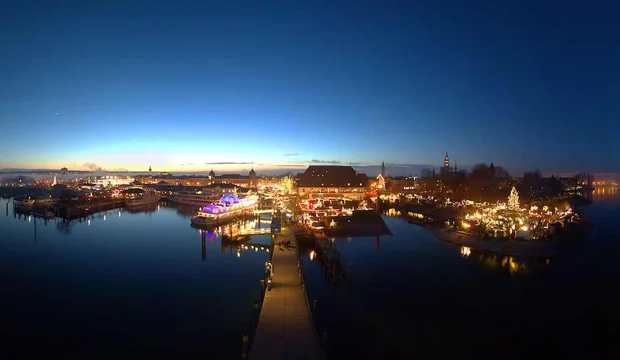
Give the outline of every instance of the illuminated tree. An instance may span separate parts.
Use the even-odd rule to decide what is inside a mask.
[[[513,210],[518,210],[520,209],[519,198],[518,193],[515,187],[513,185],[510,195],[508,199],[508,209]]]
[[[294,185],[294,180],[292,176],[288,175],[286,175],[280,179],[280,183],[279,184],[281,191],[288,195],[292,190]]]

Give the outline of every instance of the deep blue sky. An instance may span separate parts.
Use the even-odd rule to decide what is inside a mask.
[[[350,163],[440,164],[446,151],[458,163],[469,166],[481,161],[502,165],[515,174],[534,167],[546,171],[620,172],[620,154],[617,140],[620,126],[620,27],[614,2],[585,4],[544,1],[282,1],[278,2],[244,1],[22,1],[3,3],[0,13],[0,119],[2,126],[0,167],[95,167],[136,170],[148,168],[176,171],[247,168],[246,164],[213,165],[209,163],[254,162],[258,171],[285,164],[307,164],[310,160]]]

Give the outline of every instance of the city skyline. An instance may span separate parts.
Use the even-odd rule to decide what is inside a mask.
[[[1,43],[8,56],[0,58],[0,75],[6,85],[0,89],[2,134],[0,168],[72,168],[140,171],[148,167],[174,172],[223,171],[243,171],[252,165],[270,171],[304,168],[309,162],[330,164],[379,164],[383,161],[404,166],[440,166],[445,151],[466,170],[477,163],[496,163],[515,175],[538,168],[545,173],[596,172],[619,173],[618,148],[613,146],[618,108],[615,102],[616,55],[610,52],[615,38],[605,28],[615,20],[603,9],[564,8],[561,14],[550,4],[481,4],[463,6],[460,2],[421,5],[395,1],[384,7],[374,2],[299,4],[266,9],[255,2],[220,4],[187,1],[178,6],[114,1],[98,4],[32,1],[10,3],[0,18]],[[572,16],[583,21],[566,21]]]

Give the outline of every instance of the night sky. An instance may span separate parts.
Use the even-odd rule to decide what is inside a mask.
[[[445,153],[466,168],[480,162],[499,164],[516,174],[535,167],[545,172],[620,172],[619,130],[620,112],[620,9],[613,2],[505,1],[223,1],[20,1],[3,2],[0,12],[0,168],[92,168],[142,170],[149,168],[172,171],[246,170],[252,160],[257,171],[308,166],[308,162],[371,164],[441,164]]]

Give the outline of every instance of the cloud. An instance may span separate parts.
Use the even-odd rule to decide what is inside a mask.
[[[282,155],[285,157],[296,156],[300,154],[297,153],[287,153]]]
[[[182,164],[179,165],[183,166],[192,166],[196,164],[193,163],[186,163]]]
[[[309,161],[312,163],[329,164],[341,164],[341,162],[340,161],[332,160],[320,160],[314,159]]]
[[[94,163],[91,163],[87,162],[83,164],[82,163],[82,167],[86,168],[87,170],[95,172],[104,170],[101,167]]]
[[[89,171],[94,172],[128,172],[128,170],[124,168],[111,168],[105,169],[94,163],[86,162],[80,167],[84,168]]]
[[[387,163],[384,165],[392,167],[415,168],[420,166],[421,165],[413,164],[399,164]],[[431,165],[429,165],[428,166],[433,167],[432,165]],[[427,166],[427,165],[425,165],[423,166]]]
[[[250,162],[208,162],[204,164],[207,165],[244,165],[253,164]]]
[[[306,168],[307,166],[307,164],[268,164],[271,166],[277,167],[294,168]]]

